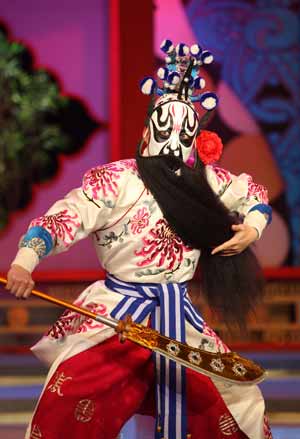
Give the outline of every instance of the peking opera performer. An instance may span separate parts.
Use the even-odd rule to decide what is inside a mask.
[[[181,43],[175,47],[170,40],[164,40],[161,46],[166,55],[166,65],[158,70],[158,82],[147,76],[141,83],[142,92],[152,96],[148,117],[135,159],[122,160],[93,168],[84,175],[81,187],[74,189],[51,207],[47,213],[33,220],[20,242],[20,247],[8,273],[7,288],[17,297],[28,298],[33,287],[31,274],[41,259],[67,250],[78,241],[90,236],[101,264],[107,272],[105,280],[96,281],[80,294],[74,303],[98,314],[122,319],[129,313],[135,322],[154,328],[164,335],[196,347],[202,345],[212,352],[228,352],[228,348],[205,322],[189,297],[187,281],[191,280],[199,262],[202,275],[202,289],[210,307],[221,315],[224,323],[244,325],[247,313],[262,295],[262,274],[256,259],[249,246],[258,239],[271,219],[271,212],[265,188],[257,184],[246,173],[236,176],[214,164],[221,156],[222,142],[216,134],[203,129],[218,100],[214,93],[202,90],[206,84],[199,74],[200,66],[212,62],[212,54],[195,44],[189,47]],[[239,385],[208,377],[162,357],[129,341],[121,345],[113,329],[67,309],[44,337],[31,350],[50,367],[47,379],[26,434],[26,439],[58,439],[62,438],[116,439],[123,426],[131,416],[138,413],[155,416],[154,439],[271,439],[272,435],[265,414],[265,404],[260,391],[255,384]],[[199,104],[207,111],[201,118],[195,104]],[[211,365],[217,371],[222,371],[222,360]]]

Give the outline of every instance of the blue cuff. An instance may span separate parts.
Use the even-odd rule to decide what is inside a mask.
[[[20,244],[20,247],[27,247],[31,248],[36,252],[40,259],[50,253],[53,247],[53,240],[51,234],[44,228],[40,226],[35,226],[30,228],[24,236]]]
[[[269,225],[272,221],[272,210],[271,206],[270,206],[266,204],[260,203],[262,204],[258,204],[252,207],[248,212],[249,213],[256,210],[263,214],[268,216],[267,225]]]

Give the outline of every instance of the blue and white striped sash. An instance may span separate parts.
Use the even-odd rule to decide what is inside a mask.
[[[179,341],[185,342],[185,318],[199,331],[203,332],[203,319],[193,306],[187,294],[187,283],[168,283],[164,284],[152,283],[134,283],[122,281],[108,274],[105,281],[106,287],[125,296],[110,314],[117,319],[122,319],[129,313],[135,322],[140,323],[150,314],[151,318],[151,326],[163,334]],[[172,361],[154,353],[156,368],[156,396],[157,414],[155,439],[186,439],[187,431],[186,394],[186,382],[185,369]]]

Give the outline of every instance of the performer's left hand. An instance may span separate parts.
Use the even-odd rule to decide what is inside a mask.
[[[214,248],[211,254],[213,255],[218,253],[222,256],[231,256],[240,253],[244,250],[255,241],[258,237],[258,233],[256,229],[246,224],[238,224],[236,225],[232,225],[232,229],[235,233],[233,237],[219,246]]]

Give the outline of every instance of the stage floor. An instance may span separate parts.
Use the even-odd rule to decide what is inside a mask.
[[[299,427],[282,426],[278,426],[272,427],[273,439],[300,439],[300,424]],[[25,426],[0,426],[0,439],[24,439]],[[125,426],[124,432],[120,435],[120,439],[132,439],[131,433],[127,433]],[[147,437],[142,439],[148,439]]]

